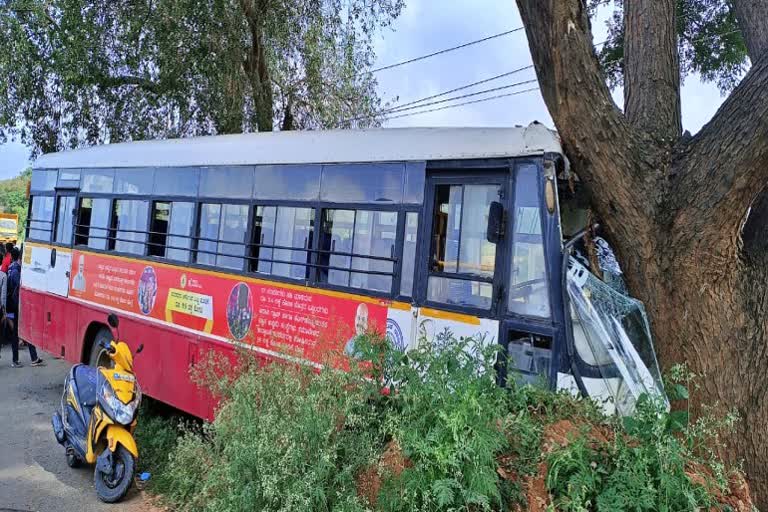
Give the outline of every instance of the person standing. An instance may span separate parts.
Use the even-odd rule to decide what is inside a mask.
[[[12,362],[11,366],[14,368],[21,368],[18,351],[19,347],[18,326],[18,318],[21,274],[21,267],[19,261],[20,252],[18,248],[14,247],[10,250],[11,256],[11,263],[8,269],[7,284],[7,316],[12,354]],[[31,344],[27,343],[31,361],[31,366],[40,366],[44,364],[43,360],[39,358],[35,347]]]
[[[7,274],[9,268],[11,263],[11,251],[14,247],[13,243],[7,242],[2,251],[3,255],[0,266],[0,271]]]

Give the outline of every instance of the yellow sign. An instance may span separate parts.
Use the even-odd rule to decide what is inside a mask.
[[[173,323],[172,316],[174,312],[182,313],[206,319],[204,332],[211,333],[213,325],[213,298],[210,296],[178,289],[171,288],[169,291],[165,309],[166,317],[167,322]]]

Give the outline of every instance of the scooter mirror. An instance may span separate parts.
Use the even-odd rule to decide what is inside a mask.
[[[111,312],[108,316],[108,324],[113,328],[117,328],[119,324],[119,320],[116,314],[112,313]]]
[[[136,351],[136,354],[138,354],[142,352],[144,348],[144,345],[142,344],[140,344]]]

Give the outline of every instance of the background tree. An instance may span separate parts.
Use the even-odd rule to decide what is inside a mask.
[[[23,242],[25,230],[28,207],[27,189],[31,176],[31,169],[27,169],[14,178],[5,180],[0,180],[0,209],[5,213],[14,213],[18,215],[18,241],[19,245]]]
[[[763,0],[731,0],[727,1],[623,0],[608,52],[620,49],[621,63],[603,73],[593,45],[588,8],[584,0],[517,0],[526,29],[543,96],[576,171],[590,193],[591,201],[623,262],[630,289],[647,304],[662,365],[683,361],[705,376],[694,398],[700,403],[738,411],[742,419],[738,432],[729,440],[731,460],[743,459],[760,508],[768,507],[768,377],[768,209],[763,198],[768,180],[768,3]],[[681,37],[692,18],[683,18],[680,5],[712,6],[711,28],[725,22],[738,29],[744,52],[753,65],[738,83],[736,79],[749,63],[735,53],[722,54],[727,65],[711,75],[724,89],[733,91],[712,119],[695,137],[681,134],[680,91],[681,71],[708,69],[697,63],[694,38]],[[623,111],[614,104],[606,81],[610,77],[622,79],[625,99]],[[710,63],[719,57],[718,47],[712,47]]]
[[[335,127],[345,119],[362,118],[374,124],[381,109],[374,78],[367,72],[373,60],[372,37],[399,15],[404,0],[130,0],[117,2],[104,0],[0,0],[0,142],[16,135],[36,152],[49,152],[83,145],[128,140],[282,129]]]

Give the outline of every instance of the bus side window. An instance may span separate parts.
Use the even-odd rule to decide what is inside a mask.
[[[315,210],[311,208],[257,206],[253,223],[253,240],[250,261],[250,271],[295,279],[309,279],[308,263],[313,239]]]
[[[140,255],[144,255],[147,238],[147,218],[149,205],[148,201],[138,200],[128,200],[118,199],[114,201],[113,210],[112,227],[110,237],[109,249],[119,252]]]
[[[237,270],[243,270],[245,257],[245,235],[249,209],[247,205],[225,204],[203,204],[201,209],[197,261],[199,263]]]
[[[149,255],[188,263],[190,253],[193,223],[194,219],[194,203],[180,202],[156,201],[153,206],[152,223],[150,227],[149,250]]]
[[[323,211],[323,222],[321,234],[321,253],[318,261],[321,266],[319,277],[320,281],[339,286],[391,293],[394,273],[394,250],[396,242],[397,212],[357,210],[337,210],[329,209]]]
[[[29,221],[29,238],[44,241],[50,241],[52,232],[54,207],[54,197],[50,196],[36,196],[32,198],[31,214]]]
[[[418,227],[418,213],[414,212],[406,212],[405,233],[403,243],[403,252],[401,270],[401,276],[400,295],[406,297],[412,297],[416,254]]]
[[[78,219],[76,227],[75,241],[75,245],[85,245],[94,249],[106,249],[110,212],[110,199],[100,198],[89,198],[85,197],[80,199],[80,206],[78,210]]]

